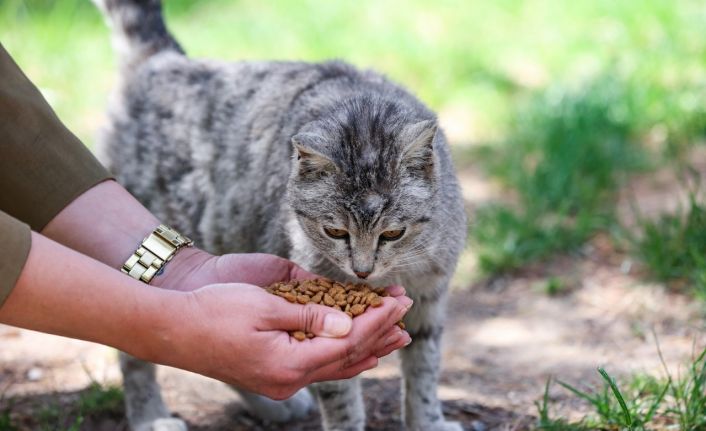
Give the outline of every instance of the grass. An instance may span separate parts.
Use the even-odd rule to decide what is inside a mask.
[[[552,381],[548,380],[541,400],[536,403],[538,414],[537,429],[574,431],[583,430],[622,430],[635,431],[669,429],[678,429],[684,431],[693,431],[706,429],[706,349],[689,364],[688,371],[683,377],[674,378],[665,366],[666,378],[660,379],[650,376],[634,376],[629,380],[620,384],[602,368],[597,368],[604,385],[598,390],[581,390],[562,381],[557,382],[572,394],[586,402],[594,412],[574,422],[559,417],[551,417],[549,392]]]
[[[655,220],[640,217],[638,233],[629,236],[634,252],[649,269],[653,276],[674,289],[691,293],[702,300],[706,300],[706,204],[699,189],[700,178],[696,176],[693,188],[689,190],[687,206],[672,214],[664,214]]]
[[[616,71],[602,73],[579,85],[561,84],[542,90],[518,105],[506,139],[502,143],[483,146],[473,152],[488,172],[514,193],[514,204],[488,204],[477,211],[470,237],[479,255],[479,266],[487,275],[512,271],[559,253],[575,251],[598,232],[622,231],[615,218],[616,195],[622,184],[634,173],[648,171],[659,165],[683,159],[689,148],[702,141],[706,133],[706,110],[683,103],[694,92],[701,93],[699,88],[669,92],[668,88],[654,82],[624,78]],[[678,223],[679,217],[666,217],[657,225],[645,225],[645,239],[639,248],[648,265],[655,263],[668,264],[659,254],[665,246],[658,242],[673,234],[666,225]],[[706,255],[702,247],[695,246],[688,249],[691,267],[702,268]],[[698,229],[700,209],[693,201],[687,223]],[[671,109],[656,109],[659,100]],[[691,281],[705,278],[696,271]],[[697,243],[704,235],[695,235],[690,241]],[[677,248],[680,239],[675,237],[672,246]],[[677,272],[684,268],[674,267]]]
[[[26,414],[18,410],[19,423],[14,422],[10,414],[17,406],[13,404],[13,400],[9,400],[8,408],[0,412],[0,431],[13,431],[27,427],[31,423],[31,429],[42,431],[78,431],[82,425],[92,418],[114,417],[119,418],[124,415],[124,396],[121,388],[113,386],[107,386],[92,382],[88,387],[80,392],[77,397],[68,403],[57,399],[45,404],[32,406],[30,411]]]
[[[649,100],[652,111],[699,109],[698,93],[687,97],[680,87],[697,88],[705,66],[702,60],[706,42],[701,36],[704,13],[699,0],[684,0],[677,3],[666,0],[641,1],[582,0],[553,6],[543,0],[506,0],[495,2],[442,0],[431,3],[421,0],[398,0],[347,2],[280,0],[273,2],[215,0],[204,3],[193,0],[166,0],[167,21],[188,52],[195,56],[230,60],[275,58],[315,61],[340,57],[360,66],[376,68],[409,87],[436,110],[461,112],[461,122],[469,123],[470,134],[458,138],[466,140],[502,140],[518,98],[556,82],[581,82],[613,65],[622,76],[632,76],[638,82],[659,83],[665,94],[679,93],[672,104],[659,103],[659,93]],[[7,49],[48,97],[62,119],[88,144],[92,142],[114,80],[115,64],[109,42],[109,34],[95,8],[86,0],[5,0],[0,3],[0,35]],[[672,123],[682,121],[674,114]]]
[[[517,120],[506,142],[499,147],[487,148],[481,153],[491,173],[517,193],[517,206],[495,205],[480,209],[471,235],[478,246],[481,268],[489,273],[512,270],[555,253],[575,249],[598,231],[613,224],[612,206],[616,189],[627,174],[648,167],[648,153],[638,144],[636,124],[639,113],[628,85],[602,75],[574,89],[551,88],[540,93],[518,111]]]

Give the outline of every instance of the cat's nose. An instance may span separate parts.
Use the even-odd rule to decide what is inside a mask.
[[[360,272],[356,271],[355,273],[359,278],[366,279],[370,274],[370,272]]]

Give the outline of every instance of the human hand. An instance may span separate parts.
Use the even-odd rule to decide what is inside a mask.
[[[196,248],[188,248],[182,250],[166,265],[163,273],[153,279],[151,284],[159,287],[163,287],[174,290],[189,291],[211,284],[224,283],[244,283],[264,287],[279,281],[289,281],[293,279],[310,279],[318,277],[288,260],[274,255],[261,253],[241,254],[228,254],[220,256],[215,256]]]
[[[377,365],[377,359],[409,343],[410,337],[395,325],[412,306],[412,301],[404,296],[384,298],[382,307],[371,309],[355,319],[355,326],[346,315],[323,305],[312,304],[292,304],[266,292],[258,287],[246,284],[218,284],[208,286],[183,294],[183,305],[169,315],[179,323],[165,322],[163,336],[154,348],[156,362],[192,370],[228,383],[277,399],[285,399],[312,382],[350,378]],[[284,331],[301,329],[321,336],[298,342]],[[328,338],[346,334],[344,338]]]

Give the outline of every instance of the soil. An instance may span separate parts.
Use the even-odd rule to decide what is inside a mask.
[[[622,251],[614,249],[607,237],[599,235],[577,253],[558,257],[507,276],[481,280],[460,276],[450,297],[447,327],[444,340],[443,370],[439,392],[447,418],[461,422],[467,430],[526,430],[533,426],[536,414],[535,402],[541,398],[547,378],[553,377],[583,388],[600,383],[596,367],[601,365],[617,377],[638,373],[664,374],[657,351],[658,342],[669,370],[676,375],[694,353],[704,346],[703,305],[684,295],[668,291],[661,284],[650,282],[642,268]],[[20,429],[37,429],[43,409],[52,408],[68,412],[91,381],[119,385],[120,378],[115,350],[99,345],[0,326],[0,422],[5,411]],[[237,395],[220,382],[179,370],[163,367],[159,375],[166,401],[175,414],[187,420],[193,430],[316,430],[321,428],[317,413],[300,422],[278,426],[259,422],[245,411]],[[378,368],[362,374],[370,430],[401,430],[398,359],[394,354],[383,360]],[[657,214],[656,208],[674,208],[683,196],[674,192],[679,187],[676,177],[666,170],[635,178],[617,204],[621,213],[630,218],[628,207],[636,201]],[[471,166],[458,170],[470,210],[500,193],[500,188],[481,176],[477,167]],[[554,413],[576,418],[586,413],[587,407],[556,384],[549,390]],[[120,408],[85,420],[81,430],[127,430]],[[557,277],[565,287],[558,295],[549,296],[544,288],[548,277]],[[460,274],[474,274],[473,256],[470,250],[460,262]],[[691,158],[706,175],[706,153],[700,150]]]

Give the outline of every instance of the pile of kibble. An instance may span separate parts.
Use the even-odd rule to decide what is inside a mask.
[[[277,282],[265,288],[268,292],[281,297],[293,303],[306,304],[311,302],[331,307],[344,312],[353,318],[365,312],[368,306],[378,307],[383,304],[382,297],[389,296],[383,287],[375,288],[363,283],[349,283],[343,284],[324,278],[318,278],[310,280],[294,280],[287,282]],[[307,338],[313,338],[314,334],[301,331],[294,331],[290,333],[297,340],[302,341]],[[398,324],[404,330],[404,324],[401,320]]]

